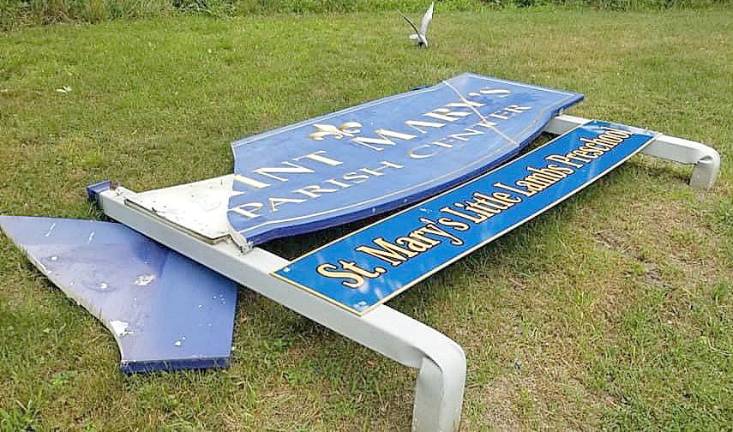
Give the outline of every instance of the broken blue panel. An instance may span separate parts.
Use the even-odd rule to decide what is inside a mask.
[[[426,88],[383,98],[233,142],[234,174],[227,215],[232,237],[241,246],[246,248],[277,238],[310,232],[363,219],[417,202],[485,173],[513,157],[533,141],[553,117],[582,100],[583,95],[467,73]]]
[[[24,250],[31,261],[68,296],[84,307],[113,333],[121,352],[121,369],[127,373],[146,372],[164,370],[212,368],[228,366],[231,348],[237,289],[232,281],[132,230],[121,224],[95,221],[36,217],[0,216],[0,227],[11,240]]]

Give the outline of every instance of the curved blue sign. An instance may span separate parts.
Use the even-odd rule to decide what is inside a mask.
[[[235,142],[232,146],[235,160],[233,189],[229,201],[227,214],[233,238],[243,246],[251,246],[275,238],[312,231],[357,220],[407,205],[437,193],[486,171],[516,154],[535,138],[549,121],[562,110],[582,100],[582,95],[543,88],[471,74],[463,74],[437,85],[378,100]]]

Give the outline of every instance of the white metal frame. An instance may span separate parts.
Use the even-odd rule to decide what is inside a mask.
[[[229,239],[212,244],[138,207],[128,205],[128,199],[135,197],[135,192],[119,187],[99,193],[98,200],[105,214],[206,266],[322,325],[401,364],[418,370],[413,412],[412,429],[419,432],[458,431],[463,399],[466,370],[465,354],[458,344],[438,331],[385,305],[381,305],[360,317],[272,276],[272,272],[287,265],[288,261],[261,248],[255,248],[245,253]],[[694,188],[709,189],[714,183],[720,166],[720,157],[715,150],[702,144],[678,138],[661,135],[642,151],[649,155],[695,166],[690,183]],[[549,133],[561,134],[590,120],[561,114],[553,119],[544,130]]]
[[[660,135],[651,143],[643,149],[642,153],[651,156],[676,162],[682,164],[694,164],[693,172],[690,179],[690,186],[697,189],[706,190],[712,188],[718,175],[720,166],[720,157],[717,151],[710,147],[701,143],[665,135]],[[574,128],[590,121],[584,118],[566,115],[561,115],[554,118],[545,128],[545,132],[559,135],[565,133]]]

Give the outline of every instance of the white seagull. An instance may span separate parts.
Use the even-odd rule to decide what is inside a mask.
[[[413,29],[415,33],[411,34],[409,38],[416,41],[418,46],[428,48],[427,32],[428,28],[433,16],[434,6],[434,2],[432,2],[430,6],[422,18],[421,23],[420,29],[418,29],[414,23],[406,16],[400,12],[400,14],[409,24]]]

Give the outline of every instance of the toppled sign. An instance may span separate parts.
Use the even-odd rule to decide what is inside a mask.
[[[579,127],[483,176],[466,183],[303,256],[273,274],[358,314],[362,314],[393,297],[428,276],[552,207],[599,178],[638,152],[657,135],[650,132],[604,122],[594,121]]]
[[[81,221],[1,219],[1,227],[53,281],[107,325],[120,343],[124,368],[128,358],[124,348],[138,337],[146,350],[138,367],[129,371],[217,366],[227,363],[234,310],[233,280],[406,366],[419,369],[413,413],[414,431],[454,431],[459,425],[466,369],[465,356],[460,346],[441,333],[388,307],[385,302],[410,286],[563,201],[639,152],[695,166],[690,183],[704,190],[713,186],[720,164],[718,153],[705,145],[636,128],[564,115],[562,111],[580,101],[581,95],[465,73],[434,86],[385,98],[232,143],[236,163],[232,174],[188,184],[139,193],[104,182],[89,187],[90,196],[97,201],[106,215],[124,225],[77,226]],[[257,246],[273,238],[311,232],[413,205],[406,209],[290,262]],[[124,231],[110,248],[92,248],[78,232],[91,230]],[[42,230],[61,222],[72,235],[61,254],[54,251]],[[193,351],[185,355],[163,344],[184,333],[201,335]],[[176,314],[179,318],[210,295],[213,302],[196,320],[168,320]],[[542,132],[561,136],[510,162]],[[215,335],[199,328],[216,316],[220,319]],[[135,297],[143,286],[161,284],[150,297]],[[75,274],[54,264],[60,259],[75,264]],[[99,293],[114,285],[121,287],[119,297]],[[119,242],[138,245],[126,250]],[[163,284],[166,273],[175,283]],[[209,363],[195,362],[192,358],[210,359]],[[144,313],[134,312],[136,300]],[[163,272],[164,263],[176,269]],[[172,345],[181,348],[181,338]]]
[[[419,201],[487,171],[515,155],[533,141],[553,117],[583,99],[581,95],[469,74],[463,74],[437,85],[378,100],[241,140],[232,143],[235,159],[234,174],[193,184],[139,194],[129,199],[130,203],[209,241],[230,237],[245,249],[275,238],[309,232],[373,216]]]

